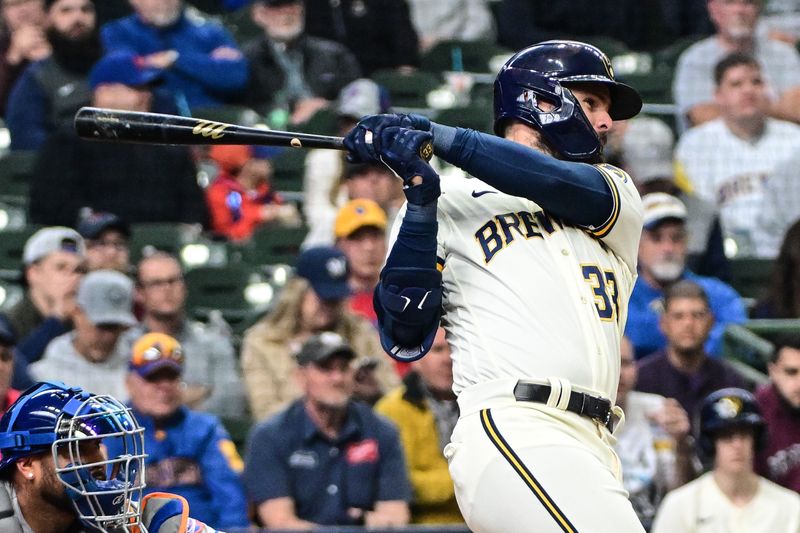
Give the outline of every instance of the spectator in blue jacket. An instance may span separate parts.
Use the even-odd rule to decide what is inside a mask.
[[[713,357],[719,357],[724,330],[728,324],[745,322],[746,316],[745,306],[740,296],[733,288],[716,278],[700,276],[686,268],[687,250],[686,207],[680,200],[666,193],[651,193],[643,197],[643,230],[639,248],[638,263],[639,274],[629,301],[628,316],[625,334],[634,344],[637,359],[664,348],[666,344],[666,338],[659,328],[659,319],[663,305],[664,290],[677,280],[690,280],[699,285],[707,295],[712,313],[715,319],[709,338],[705,345],[706,352]]]
[[[246,459],[245,482],[249,498],[255,505],[259,520],[269,529],[312,529],[319,525],[363,525],[381,530],[408,524],[411,490],[398,431],[389,421],[377,415],[366,404],[352,401],[355,371],[352,364],[355,352],[338,333],[324,332],[310,337],[302,346],[296,356],[298,367],[296,377],[305,395],[256,427],[250,435]]]
[[[172,92],[179,110],[184,113],[196,108],[218,106],[232,101],[241,95],[247,83],[248,71],[246,60],[231,35],[219,24],[191,16],[185,11],[182,0],[130,0],[135,13],[127,17],[107,23],[101,30],[101,39],[106,52],[125,51],[141,55],[145,66],[165,70],[165,88]]]
[[[243,465],[234,445],[219,419],[212,415],[193,411],[182,405],[181,379],[184,361],[181,345],[173,337],[160,333],[148,333],[140,338],[133,346],[126,383],[134,415],[145,431],[145,448],[148,452],[145,467],[146,494],[154,492],[170,492],[184,497],[189,504],[193,517],[218,529],[248,526],[244,489],[240,477]]]

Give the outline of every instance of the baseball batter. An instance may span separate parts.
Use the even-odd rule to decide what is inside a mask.
[[[642,101],[634,89],[615,81],[608,58],[593,46],[571,41],[547,41],[522,50],[507,62],[495,81],[495,136],[439,125],[415,115],[381,115],[365,118],[344,140],[354,159],[380,158],[405,180],[406,209],[401,212],[375,298],[384,348],[399,360],[417,360],[429,349],[441,316],[452,349],[454,384],[462,415],[445,450],[463,517],[475,532],[643,532],[622,486],[619,462],[611,446],[613,423],[621,411],[613,406],[619,373],[619,345],[626,318],[627,301],[635,279],[637,250],[642,224],[640,199],[630,178],[620,169],[599,162],[604,138],[615,119],[628,119],[639,112]],[[432,136],[436,155],[466,171],[476,179],[442,181],[417,152]]]

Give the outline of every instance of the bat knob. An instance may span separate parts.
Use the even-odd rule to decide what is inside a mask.
[[[419,153],[420,157],[426,161],[430,161],[433,155],[434,151],[432,142],[427,141],[421,145],[419,149]]]

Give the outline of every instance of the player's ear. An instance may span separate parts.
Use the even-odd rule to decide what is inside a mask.
[[[15,463],[15,466],[17,470],[26,481],[31,481],[36,478],[35,456],[28,456],[17,460]]]

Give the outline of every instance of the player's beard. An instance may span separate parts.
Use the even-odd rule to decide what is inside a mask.
[[[52,47],[54,57],[59,65],[70,71],[78,73],[87,73],[102,55],[102,49],[99,34],[96,29],[89,30],[84,34],[78,37],[67,36],[49,27],[46,31],[46,36]]]
[[[41,496],[42,500],[58,510],[70,513],[75,513],[75,508],[72,501],[66,493],[66,489],[57,477],[51,463],[50,468],[43,468],[43,474]]]
[[[685,262],[677,259],[666,259],[651,265],[649,269],[653,277],[658,281],[662,283],[672,282],[678,279],[683,272],[685,267]]]

